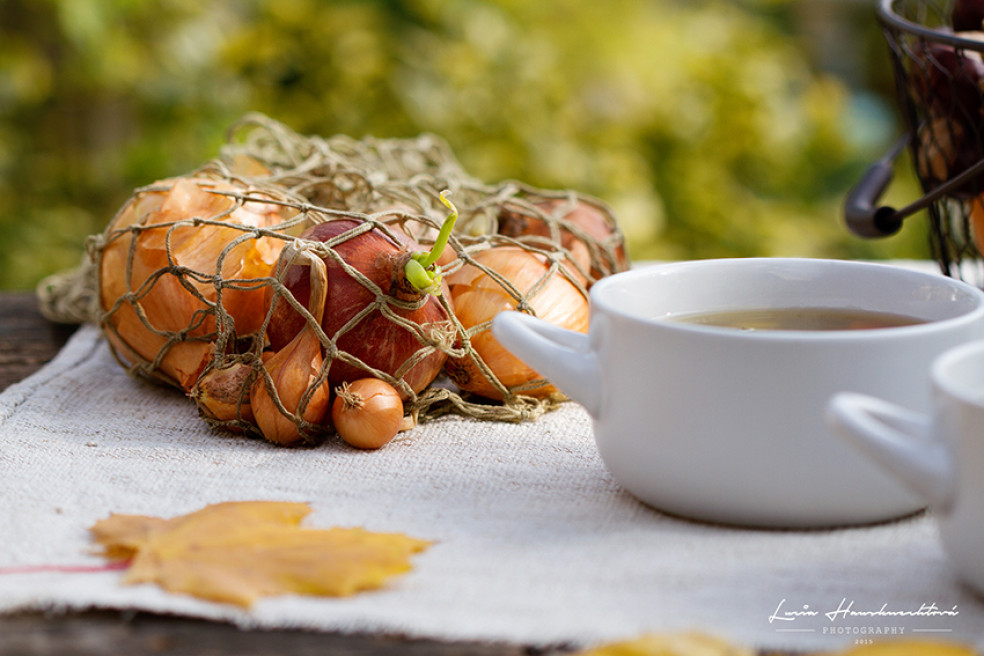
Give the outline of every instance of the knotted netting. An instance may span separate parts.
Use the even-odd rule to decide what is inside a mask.
[[[537,417],[563,400],[559,391],[496,344],[490,330],[491,318],[501,310],[516,309],[583,333],[588,325],[587,293],[594,281],[628,267],[623,236],[611,210],[600,200],[572,191],[543,190],[512,180],[489,186],[468,175],[443,140],[427,133],[411,140],[306,136],[255,112],[234,123],[218,156],[192,172],[136,189],[102,233],[89,238],[87,260],[80,269],[46,279],[38,289],[43,310],[53,320],[98,322],[116,359],[134,374],[180,388],[194,400],[209,424],[252,434],[266,434],[272,412],[309,443],[332,430],[322,407],[337,386],[361,377],[380,377],[400,392],[409,424],[451,412],[485,420],[522,421]],[[404,273],[410,259],[424,263],[432,284],[426,290],[409,283]]]

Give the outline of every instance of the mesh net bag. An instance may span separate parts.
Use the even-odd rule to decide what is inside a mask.
[[[213,426],[264,437],[280,444],[313,443],[331,432],[328,403],[342,384],[371,376],[390,383],[401,395],[409,425],[451,412],[485,420],[520,421],[535,418],[564,400],[559,391],[500,347],[490,333],[491,318],[501,310],[519,309],[571,330],[587,332],[587,293],[594,281],[628,267],[623,236],[610,209],[597,199],[571,191],[540,190],[513,180],[487,186],[467,174],[441,138],[392,139],[304,136],[263,115],[249,114],[233,125],[218,156],[195,171],[136,189],[104,231],[88,240],[89,257],[80,269],[45,280],[39,288],[43,311],[55,320],[98,322],[117,360],[134,374],[180,388],[197,404],[203,418]]]

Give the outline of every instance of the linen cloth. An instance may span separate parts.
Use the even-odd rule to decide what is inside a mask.
[[[527,424],[494,423],[449,416],[418,426],[378,452],[361,452],[332,441],[315,448],[287,449],[209,429],[183,394],[129,377],[112,357],[96,327],[82,326],[52,362],[0,396],[0,613],[28,609],[137,609],[228,621],[244,627],[299,627],[324,631],[373,632],[441,639],[586,646],[652,631],[701,630],[750,647],[800,650],[841,648],[858,640],[887,637],[941,638],[984,646],[984,603],[959,584],[949,569],[930,518],[925,514],[869,527],[832,530],[775,531],[728,528],[669,517],[638,502],[615,483],[596,453],[589,416],[574,402]],[[413,558],[414,571],[393,579],[384,589],[342,599],[287,596],[264,599],[248,610],[167,593],[152,585],[123,586],[121,571],[17,573],[10,568],[35,565],[100,565],[86,529],[112,512],[170,517],[225,500],[308,501],[314,508],[304,527],[357,526],[435,541],[429,549]]]

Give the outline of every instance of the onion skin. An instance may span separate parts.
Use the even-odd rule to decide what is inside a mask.
[[[934,186],[944,183],[978,162],[982,152],[979,143],[972,132],[964,129],[961,122],[940,118],[935,118],[919,127],[915,161],[916,169],[921,179]],[[984,174],[980,174],[948,193],[954,197],[964,199],[973,197],[984,185]]]
[[[201,376],[188,394],[194,401],[204,416],[215,421],[230,422],[239,419],[251,423],[254,418],[250,403],[247,385],[253,368],[247,363],[237,362],[224,367],[208,370]]]
[[[374,378],[365,378],[341,385],[332,406],[331,416],[333,425],[341,438],[351,446],[361,449],[378,449],[390,442],[399,431],[403,423],[404,408],[399,393],[395,388],[384,381]]]
[[[399,204],[392,204],[374,211],[374,218],[392,229],[401,231],[409,240],[410,244],[417,244],[417,248],[430,248],[439,234],[439,229],[430,224],[418,218],[417,210],[407,205]],[[436,261],[437,267],[444,270],[457,259],[457,251],[449,243],[444,245]]]
[[[217,301],[217,289],[209,277],[219,275],[223,280],[264,278],[270,276],[284,241],[274,238],[248,239],[229,249],[219,270],[219,257],[229,243],[245,234],[239,228],[205,224],[174,226],[174,222],[202,218],[250,227],[270,227],[285,220],[283,207],[254,201],[234,209],[235,200],[209,191],[245,192],[245,188],[205,178],[176,178],[154,184],[164,189],[139,192],[122,208],[106,230],[106,243],[98,255],[100,304],[107,313],[102,322],[109,341],[119,356],[130,363],[157,363],[150,369],[165,381],[189,391],[212,356],[216,321],[208,305]],[[232,320],[238,337],[258,332],[266,313],[265,292],[260,285],[223,289],[222,307]],[[174,265],[200,273],[201,277],[161,271],[169,266],[168,246]],[[173,340],[163,333],[186,335]],[[129,281],[126,272],[133,251]],[[131,300],[125,297],[131,292],[137,294]],[[167,350],[158,361],[161,349]]]
[[[306,441],[306,435],[301,432],[302,421],[321,425],[330,407],[331,388],[323,371],[322,344],[314,326],[322,319],[325,307],[327,288],[327,278],[323,260],[305,251],[300,259],[309,263],[302,267],[308,276],[313,298],[308,308],[314,320],[314,324],[306,322],[295,337],[263,362],[264,374],[255,378],[250,391],[250,401],[256,423],[264,437],[271,442],[285,446],[292,446]],[[275,393],[284,409],[279,408],[270,391]]]
[[[321,325],[327,336],[335,339],[338,350],[349,354],[372,368],[403,380],[415,394],[427,387],[440,372],[447,357],[442,350],[434,350],[404,373],[401,369],[408,358],[425,346],[415,333],[389,319],[378,309],[372,309],[351,328],[339,333],[351,320],[376,302],[375,295],[341,266],[332,256],[324,257],[328,279],[327,305]],[[450,325],[448,315],[438,298],[423,295],[411,287],[403,276],[403,268],[411,253],[420,250],[420,246],[395,229],[396,241],[377,228],[334,245],[335,253],[378,286],[383,294],[410,303],[423,302],[417,310],[389,306],[393,313],[415,324],[425,336],[434,331],[447,331]],[[304,320],[289,303],[281,299],[275,301],[267,335],[275,351],[302,329]],[[301,239],[324,242],[360,226],[363,222],[353,219],[340,219],[317,224],[301,235]],[[306,268],[291,264],[284,273],[283,282],[299,303],[307,305],[310,288]],[[335,358],[329,369],[329,381],[333,387],[373,375],[365,369]],[[410,397],[405,391],[400,394],[405,398]]]
[[[468,264],[450,276],[448,281],[455,304],[456,315],[465,329],[471,333],[470,344],[502,385],[509,390],[544,378],[513,355],[494,338],[489,325],[493,317],[501,311],[516,309],[519,302],[497,281],[475,266]],[[557,269],[539,291],[528,299],[529,307],[536,316],[555,325],[586,334],[589,321],[588,299]],[[472,260],[496,272],[511,283],[522,294],[528,294],[551,269],[545,257],[515,246],[499,246],[473,255]],[[446,372],[459,388],[493,400],[504,400],[504,394],[486,375],[470,355],[447,360]],[[549,383],[530,389],[521,389],[514,392],[535,397],[545,397],[558,391]]]
[[[549,199],[533,203],[533,207],[544,214],[557,217],[559,230],[560,246],[567,250],[577,267],[569,267],[573,271],[577,271],[583,283],[588,284],[580,271],[587,272],[593,281],[628,268],[628,260],[624,245],[617,237],[615,228],[598,208],[582,200],[571,201],[567,199]],[[507,203],[498,216],[498,234],[518,239],[528,236],[551,238],[550,224],[543,218],[531,213],[529,209]],[[586,237],[599,243],[599,262],[592,268],[592,247],[587,240],[574,231],[580,231]],[[611,255],[603,246],[611,241]]]
[[[927,112],[926,120],[921,122],[916,136],[915,161],[917,171],[924,184],[936,186],[951,179],[979,161],[984,154],[978,136],[984,124],[984,104],[981,90],[984,83],[984,59],[979,51],[959,49],[947,44],[923,43],[921,50],[915,53],[920,65],[912,71],[910,85],[914,101]],[[978,175],[947,194],[954,197],[964,199],[973,197],[984,188],[984,175]],[[984,32],[958,32],[962,38],[984,41]]]
[[[322,365],[321,345],[316,334],[308,325],[286,346],[277,352],[264,363],[280,401],[288,412],[312,424],[322,424],[330,405],[330,387],[325,380],[319,384],[318,379]],[[268,441],[283,446],[293,446],[304,442],[305,438],[300,431],[296,418],[284,415],[277,406],[266,387],[265,378],[261,375],[256,378],[250,391],[250,403],[257,426]],[[314,388],[304,405],[304,397],[309,387]]]

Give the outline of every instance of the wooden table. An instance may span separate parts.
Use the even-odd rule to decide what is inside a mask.
[[[446,643],[395,636],[351,635],[297,631],[243,631],[230,625],[208,621],[129,611],[88,611],[68,613],[21,612],[11,615],[0,615],[0,656],[24,655],[81,656],[189,656],[195,654],[214,656],[373,656],[395,654],[403,656],[553,656],[571,652],[572,648],[561,645],[545,649],[519,645],[476,643]],[[75,331],[75,327],[53,324],[40,315],[35,296],[30,293],[0,293],[0,391],[36,371],[53,357]],[[781,652],[763,652],[762,656],[780,656]]]

